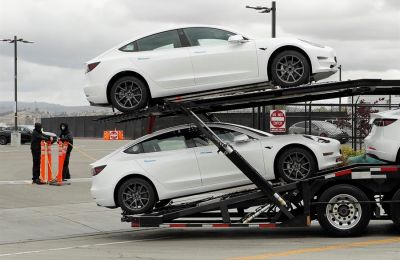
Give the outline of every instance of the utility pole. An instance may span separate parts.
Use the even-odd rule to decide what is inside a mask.
[[[17,42],[28,43],[33,43],[32,41],[28,41],[21,38],[19,40],[15,35],[13,39],[0,39],[0,41],[2,41],[14,44],[14,102],[15,100],[14,109],[14,132],[11,139],[11,143],[14,145],[20,145],[21,137],[19,133],[18,132],[18,109],[17,88]]]

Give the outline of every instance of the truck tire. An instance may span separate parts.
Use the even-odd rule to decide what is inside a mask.
[[[360,204],[359,201],[369,201],[368,196],[361,190],[355,186],[344,184],[340,184],[332,187],[323,192],[318,201],[319,202],[325,202],[330,204],[318,204],[316,208],[317,214],[317,218],[321,226],[330,234],[334,236],[346,237],[359,235],[364,232],[370,220],[372,213],[370,204]]]
[[[390,203],[390,216],[395,226],[399,231],[400,229],[400,203]],[[400,200],[400,189],[393,195],[392,200],[396,201]]]
[[[118,204],[122,209],[125,212],[129,215],[139,214],[148,212],[154,208],[156,201],[156,194],[152,184],[146,180],[141,178],[131,178],[124,181],[120,187],[118,191],[117,199]]]

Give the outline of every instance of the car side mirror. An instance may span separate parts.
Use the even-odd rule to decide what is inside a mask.
[[[228,42],[236,44],[243,43],[247,42],[242,35],[233,35],[228,38]]]
[[[235,138],[233,139],[234,143],[245,143],[249,141],[250,141],[250,139],[247,135],[243,134],[241,134],[233,137]]]

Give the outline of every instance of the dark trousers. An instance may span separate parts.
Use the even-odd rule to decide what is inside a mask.
[[[71,178],[69,170],[69,166],[70,152],[67,152],[65,158],[63,166],[63,177],[61,178],[65,179],[69,179]]]
[[[40,176],[40,172],[41,154],[39,150],[39,152],[35,151],[32,151],[33,162],[32,173],[32,180],[38,180]]]

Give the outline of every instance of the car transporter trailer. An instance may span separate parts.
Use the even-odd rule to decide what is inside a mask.
[[[197,114],[201,114],[211,121],[218,120],[212,112],[253,107],[342,97],[365,94],[370,95],[381,95],[400,94],[400,80],[359,79],[340,82],[318,83],[284,89],[275,88],[269,83],[255,84],[161,99],[151,106],[140,111],[103,117],[99,120],[123,122],[147,117],[150,129],[154,126],[155,117],[172,116],[181,114],[186,116],[201,132],[217,146],[222,153],[247,176],[256,187],[217,196],[180,203],[170,203],[166,206],[155,208],[150,212],[138,215],[128,215],[122,212],[122,221],[131,223],[133,228],[148,227],[169,227],[173,228],[194,227],[218,228],[223,227],[252,227],[265,228],[288,227],[302,227],[309,226],[312,220],[318,219],[319,223],[329,234],[339,236],[351,236],[361,234],[366,228],[371,219],[391,219],[397,228],[400,228],[400,165],[372,164],[359,164],[320,171],[313,177],[291,183],[284,183],[277,180],[272,182],[265,179],[237,152],[232,144],[222,141]]]

